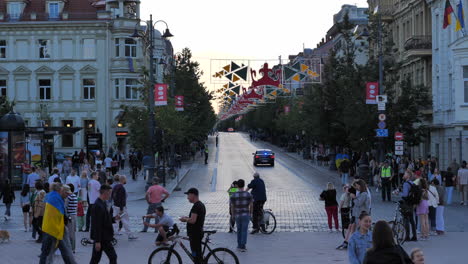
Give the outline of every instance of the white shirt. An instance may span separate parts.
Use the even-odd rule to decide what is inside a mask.
[[[66,178],[66,184],[73,184],[74,188],[74,193],[77,193],[80,189],[81,188],[80,181],[80,177],[76,175],[74,176],[71,175]]]
[[[54,179],[60,177],[56,174],[54,174],[48,178],[48,181],[49,185],[53,184],[54,183]]]
[[[431,206],[435,208],[438,206],[439,200],[439,196],[436,187],[432,185],[430,185],[428,191],[428,200],[429,206]]]
[[[32,188],[36,186],[35,185],[36,181],[40,179],[40,176],[36,173],[34,172],[28,175],[28,177],[27,181],[28,185]]]
[[[89,200],[90,204],[94,204],[96,200],[99,196],[99,192],[101,185],[97,180],[91,179],[88,184],[88,190]]]
[[[106,169],[107,168],[111,168],[112,166],[112,161],[113,161],[110,157],[106,157],[104,161]]]

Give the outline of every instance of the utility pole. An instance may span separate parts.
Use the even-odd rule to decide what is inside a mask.
[[[155,81],[153,65],[154,55],[154,41],[153,37],[154,33],[154,28],[153,24],[152,15],[150,15],[149,28],[149,56],[150,60],[149,67],[149,72],[150,82],[148,94],[148,105],[149,115],[148,130],[149,134],[150,154],[151,158],[148,168],[147,187],[151,185],[155,170],[155,125],[156,127],[154,108],[154,87]]]
[[[382,25],[381,12],[378,11],[377,16],[378,14],[378,58],[379,84],[379,95],[384,95],[385,93],[385,89],[383,83],[383,57],[382,36]],[[385,158],[385,148],[384,141],[383,137],[379,137],[379,161],[383,161]],[[385,114],[385,110],[381,110],[380,109],[379,114]]]

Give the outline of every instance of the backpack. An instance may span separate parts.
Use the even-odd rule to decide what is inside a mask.
[[[409,182],[410,186],[411,184],[409,192],[407,199],[407,202],[412,205],[418,205],[421,201],[422,195],[422,191],[421,187],[413,183]]]

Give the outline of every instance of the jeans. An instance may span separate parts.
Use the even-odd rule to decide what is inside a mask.
[[[112,264],[117,264],[117,255],[114,248],[111,243],[111,241],[101,241],[101,249],[100,251],[96,251],[95,246],[95,244],[93,244],[92,258],[91,257],[90,264],[97,264],[100,262],[102,255],[103,250],[109,259],[109,263]]]
[[[406,232],[406,239],[409,239],[410,237],[410,226],[411,224],[412,238],[416,238],[417,236],[416,229],[416,225],[414,215],[414,211],[412,210],[407,214],[403,215],[404,219],[403,219]]]
[[[53,237],[46,233],[44,233],[43,236],[40,259],[39,264],[46,264],[53,263],[54,253],[56,249],[55,246],[57,243],[57,239]],[[60,250],[63,260],[65,264],[76,264],[71,248],[68,231],[66,227],[64,235],[63,240],[58,241],[58,249]]]
[[[75,251],[76,247],[76,222],[77,216],[75,215],[70,215],[70,219],[67,225],[68,230],[69,232],[69,236],[72,250]]]
[[[6,208],[5,215],[9,217],[11,216],[11,203],[7,203],[6,205],[5,203]]]
[[[341,179],[342,185],[344,185],[348,183],[349,175],[349,173],[342,173],[341,175]]]
[[[381,193],[382,195],[382,201],[385,201],[386,196],[387,198],[388,199],[386,200],[391,201],[391,183],[390,178],[381,178],[382,182],[382,189]]]
[[[430,227],[430,231],[435,231],[436,227],[436,208],[432,206],[429,206],[429,217]]]
[[[262,217],[263,219],[263,208],[265,201],[254,201],[253,206],[253,218],[252,216],[253,228],[255,230],[259,230],[259,222],[260,224]]]
[[[454,187],[452,186],[448,187],[445,187],[445,188],[447,195],[446,201],[447,205],[450,205],[452,203],[452,199]]]
[[[162,205],[162,203],[151,203],[148,205],[147,214],[151,214],[155,213],[155,211],[157,207]],[[145,218],[145,222],[150,223],[151,218]],[[144,226],[143,229],[144,233],[145,232],[148,230],[148,226]],[[156,219],[155,220],[156,222]]]
[[[245,249],[246,247],[247,239],[248,227],[250,218],[249,215],[246,215],[242,216],[238,216],[235,218],[237,230],[237,236],[238,248]]]

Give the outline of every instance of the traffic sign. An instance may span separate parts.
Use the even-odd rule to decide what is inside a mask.
[[[386,115],[384,114],[379,114],[378,119],[381,121],[385,121],[386,119]]]
[[[404,144],[404,142],[402,141],[395,141],[395,146],[403,146]]]
[[[388,129],[376,129],[376,137],[388,137]]]
[[[382,102],[378,102],[378,111],[385,111],[386,109],[386,104]]]
[[[404,154],[403,151],[395,151],[395,155],[400,156],[402,156]]]
[[[404,147],[402,146],[395,146],[395,151],[403,151],[404,149]]]
[[[386,123],[382,121],[378,123],[378,127],[381,129],[384,129],[386,127]]]
[[[400,141],[404,139],[404,137],[403,133],[399,132],[395,132],[394,138],[396,139],[394,140]]]

